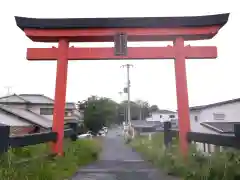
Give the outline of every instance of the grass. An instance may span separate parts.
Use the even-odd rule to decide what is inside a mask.
[[[174,139],[172,145],[169,149],[165,150],[163,146],[163,135],[164,134],[160,133],[153,136],[151,141],[146,137],[140,136],[132,141],[131,144],[135,150],[141,153],[145,159],[149,160],[156,166],[160,168],[168,174],[169,174],[183,178],[185,180],[236,180],[240,179],[240,152],[237,150],[227,150],[223,152],[216,152],[211,154],[211,156],[207,156],[197,151],[195,147],[191,145],[187,160],[182,157],[180,153],[177,139]]]
[[[25,159],[31,159],[32,157],[41,155],[45,154],[49,154],[49,149],[48,145],[44,144],[37,145],[14,149],[9,150],[9,152],[2,155],[0,159],[0,174],[1,180],[65,180],[73,176],[80,166],[86,165],[96,160],[97,160],[99,152],[101,151],[100,142],[101,141],[93,139],[94,140],[78,140],[74,142],[70,141],[65,141],[64,148],[65,156],[61,157],[60,156],[47,158],[41,158],[33,159],[27,162],[16,163]]]

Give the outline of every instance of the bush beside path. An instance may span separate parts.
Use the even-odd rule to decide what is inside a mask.
[[[101,149],[100,144],[98,140],[92,139],[94,140],[83,140],[71,141],[66,140],[64,144],[64,149],[65,155],[62,157],[58,156],[54,157],[40,157],[43,155],[50,154],[49,145],[45,144],[41,144],[37,145],[20,148],[12,149],[7,153],[3,154],[0,159],[0,174],[1,180],[64,180],[70,178],[80,167],[88,164],[92,162],[97,160],[99,153]]]
[[[148,136],[140,136],[135,139],[131,142],[131,146],[138,152],[142,155],[143,158],[151,162],[158,168],[165,172],[165,174],[173,175],[182,179],[187,180],[236,180],[240,179],[240,151],[233,149],[229,149],[222,152],[215,152],[210,154],[212,155],[207,155],[197,151],[195,145],[191,145],[187,160],[182,158],[178,144],[178,139],[176,138],[173,139],[172,146],[167,150],[164,148],[163,133],[159,133],[154,135],[153,135],[151,139],[148,138]]]

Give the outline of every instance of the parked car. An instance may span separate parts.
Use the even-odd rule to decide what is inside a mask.
[[[108,128],[106,127],[101,128],[103,129],[106,134],[108,132]]]
[[[93,136],[91,132],[89,130],[88,132],[84,134],[78,135],[78,139],[82,139],[86,138],[91,139]]]
[[[104,130],[100,130],[97,135],[98,136],[105,136],[106,134]]]

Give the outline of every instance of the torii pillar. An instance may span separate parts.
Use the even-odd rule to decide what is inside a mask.
[[[57,69],[54,110],[53,123],[53,131],[57,132],[58,136],[57,141],[54,145],[53,152],[59,154],[63,154],[64,122],[65,100],[66,92],[68,60],[111,60],[134,59],[175,59],[176,91],[178,108],[179,128],[180,144],[181,150],[184,156],[188,151],[188,143],[186,137],[190,129],[189,109],[185,59],[190,59],[217,58],[217,48],[214,46],[205,46],[193,47],[184,45],[184,41],[195,40],[205,40],[213,38],[218,32],[228,21],[229,14],[216,14],[218,15],[179,17],[157,17],[135,18],[90,18],[56,19],[40,19],[20,17],[15,17],[18,27],[21,28],[30,39],[35,42],[58,42],[58,48],[27,48],[27,60],[57,60]],[[173,41],[175,45],[164,47],[128,47],[126,43],[131,41]],[[69,42],[115,42],[115,46],[111,48],[91,48],[69,47]]]

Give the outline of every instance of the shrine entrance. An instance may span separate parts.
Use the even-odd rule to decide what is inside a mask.
[[[214,46],[200,46],[193,47],[189,45],[185,46],[183,41],[196,40],[205,40],[213,38],[218,32],[228,21],[229,14],[219,14],[217,15],[186,17],[158,17],[136,18],[89,18],[55,19],[40,19],[20,17],[15,17],[16,21],[18,27],[23,30],[26,36],[35,42],[58,42],[58,47],[46,48],[27,48],[27,59],[31,61],[42,60],[57,60],[57,68],[53,125],[52,130],[57,132],[58,136],[57,140],[53,148],[53,152],[61,155],[63,152],[64,125],[65,100],[66,94],[67,74],[68,60],[111,60],[134,59],[174,59],[176,80],[176,89],[178,109],[179,131],[181,150],[184,155],[188,150],[187,134],[190,130],[190,124],[186,70],[185,59],[190,59],[217,58],[217,48]],[[131,41],[172,41],[174,46],[160,47],[128,47],[126,43]],[[91,48],[69,47],[69,42],[114,42],[114,47],[108,48]]]

